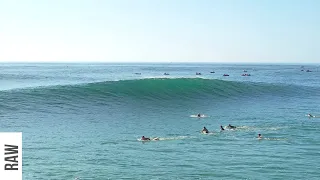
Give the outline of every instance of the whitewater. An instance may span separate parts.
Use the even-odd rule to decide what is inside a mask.
[[[1,63],[0,68],[0,132],[23,132],[23,179],[190,179],[318,179],[320,175],[318,164],[320,153],[319,118],[308,118],[305,114],[320,115],[320,80],[319,64],[302,65],[278,64],[150,64],[143,63],[119,64],[31,64],[19,64]],[[225,127],[229,124],[235,125],[237,129],[221,131],[220,126]],[[140,141],[141,136],[160,139],[151,141]],[[209,130],[209,134],[199,133],[204,126]],[[205,118],[189,117],[199,113],[204,114]],[[264,137],[260,140],[256,138],[259,132]],[[251,76],[241,76],[246,73]]]

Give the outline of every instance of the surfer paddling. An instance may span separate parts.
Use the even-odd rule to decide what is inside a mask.
[[[232,129],[236,129],[236,126],[232,126],[230,123],[227,127],[227,128]]]
[[[309,113],[307,116],[310,118],[312,117],[316,117],[314,116]]]
[[[143,137],[142,135],[141,140],[146,141],[150,141],[151,139],[144,136]]]
[[[143,136],[142,136],[141,139],[143,141],[151,141],[151,138],[150,140],[150,138]],[[155,140],[155,141],[160,139],[157,137],[155,138],[152,139],[153,140]]]

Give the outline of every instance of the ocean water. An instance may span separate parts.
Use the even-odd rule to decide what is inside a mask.
[[[320,117],[320,91],[320,73],[318,64],[301,65],[235,64],[6,64],[0,65],[0,132],[23,132],[23,180],[60,179],[65,180],[84,179],[100,180],[109,179],[284,179],[320,179]],[[227,127],[228,123],[238,127],[234,130],[220,131],[220,125]],[[140,141],[141,136],[152,137],[159,137],[159,141]],[[206,134],[199,133],[204,126],[212,133]],[[189,115],[204,114],[206,118],[194,118]],[[309,113],[314,114],[316,118],[305,117]],[[256,138],[260,132],[264,137],[260,140]],[[245,72],[252,76],[241,76]],[[224,77],[225,72],[231,76]],[[197,76],[196,71],[203,74]]]

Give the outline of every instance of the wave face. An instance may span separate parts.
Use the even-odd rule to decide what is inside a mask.
[[[3,92],[0,95],[2,102],[6,102],[5,99],[14,97],[15,101],[9,101],[12,102],[36,102],[40,100],[50,101],[52,102],[61,101],[69,103],[86,102],[96,102],[98,101],[106,103],[110,102],[112,103],[130,100],[138,101],[145,100],[159,101],[166,100],[177,100],[212,99],[235,98],[265,96],[271,95],[274,96],[294,96],[301,92],[305,92],[306,88],[283,85],[279,85],[244,82],[227,81],[212,79],[190,78],[179,78],[175,79],[161,78],[155,78],[153,79],[125,80],[117,81],[110,81],[77,85],[71,85],[44,87],[41,87],[33,89],[26,89]],[[307,91],[313,91],[309,87]]]

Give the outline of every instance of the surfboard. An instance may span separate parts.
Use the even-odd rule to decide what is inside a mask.
[[[150,140],[146,140],[138,139],[136,140],[143,142],[157,141],[161,140],[160,139],[159,137],[154,137],[156,138],[150,138]]]
[[[308,114],[304,116],[307,116],[305,117],[314,118],[320,118],[320,116],[315,116],[313,115],[311,116]]]
[[[201,118],[210,117],[205,115],[200,115],[200,117],[197,116],[199,115],[190,115],[190,117],[195,118]]]
[[[216,134],[213,132],[209,132],[207,133],[203,131],[201,131],[201,134],[210,135]]]

